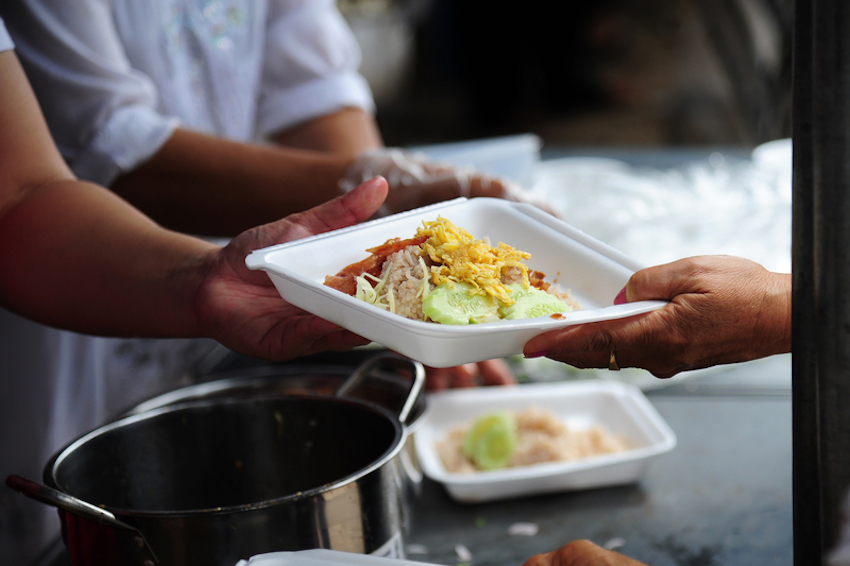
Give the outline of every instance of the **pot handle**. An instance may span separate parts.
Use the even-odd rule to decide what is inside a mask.
[[[377,368],[388,361],[400,362],[410,366],[413,373],[412,381],[406,399],[398,413],[398,420],[405,424],[408,417],[425,384],[426,374],[424,366],[420,363],[394,353],[382,353],[368,359],[356,368],[335,393],[335,397],[345,397],[361,382],[369,376]]]
[[[111,512],[63,492],[16,475],[11,475],[6,478],[6,486],[28,497],[101,524],[121,530],[132,532],[141,538],[151,555],[155,563],[159,563],[143,535],[138,529],[118,519]]]

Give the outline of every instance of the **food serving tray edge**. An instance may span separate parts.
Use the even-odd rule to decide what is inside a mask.
[[[368,566],[437,566],[432,564],[379,556],[368,555],[325,549],[314,549],[291,552],[278,552],[266,553],[254,556],[247,560],[240,561],[236,566]]]

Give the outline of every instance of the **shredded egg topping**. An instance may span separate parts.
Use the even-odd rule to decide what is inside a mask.
[[[530,258],[531,254],[517,250],[510,246],[500,242],[496,248],[483,241],[473,238],[471,234],[464,229],[456,226],[448,220],[438,216],[437,220],[423,223],[423,227],[418,229],[417,235],[430,237],[422,246],[424,254],[428,256],[434,264],[430,269],[433,284],[438,285],[443,282],[466,282],[472,284],[475,290],[473,294],[488,294],[505,304],[510,305],[514,302],[509,296],[510,290],[501,281],[503,270],[517,268],[522,276],[522,283],[525,288],[529,288],[528,270],[523,261]]]

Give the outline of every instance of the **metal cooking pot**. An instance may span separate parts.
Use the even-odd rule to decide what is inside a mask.
[[[317,364],[299,365],[272,365],[237,369],[205,376],[203,382],[171,391],[145,401],[131,408],[120,416],[128,416],[192,400],[264,398],[283,395],[304,395],[343,396],[377,404],[394,413],[401,411],[408,398],[415,365],[384,350],[384,355],[371,354],[354,369],[351,364],[321,365]],[[422,491],[423,475],[415,453],[414,433],[425,421],[428,411],[426,395],[417,395],[405,422],[407,434],[402,451],[398,456],[402,471],[402,490],[404,501],[402,508],[404,533],[408,533],[412,519],[409,513]]]
[[[61,451],[48,463],[43,477],[47,486],[33,486],[15,478],[6,481],[17,490],[58,507],[72,565],[211,565],[232,566],[239,560],[263,552],[322,548],[402,557],[403,510],[402,471],[399,457],[408,433],[405,423],[425,380],[422,365],[386,353],[364,363],[353,376],[369,374],[386,361],[409,364],[413,378],[406,401],[396,416],[377,404],[340,396],[295,395],[190,400],[137,413],[88,433]]]

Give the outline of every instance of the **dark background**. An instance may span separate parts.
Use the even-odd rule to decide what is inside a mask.
[[[545,145],[607,146],[748,145],[790,136],[790,112],[792,0],[596,0],[592,2],[529,0],[507,4],[465,0],[345,0],[339,4],[365,51],[363,71],[375,90],[379,122],[388,145],[434,143],[530,132],[540,136]]]

